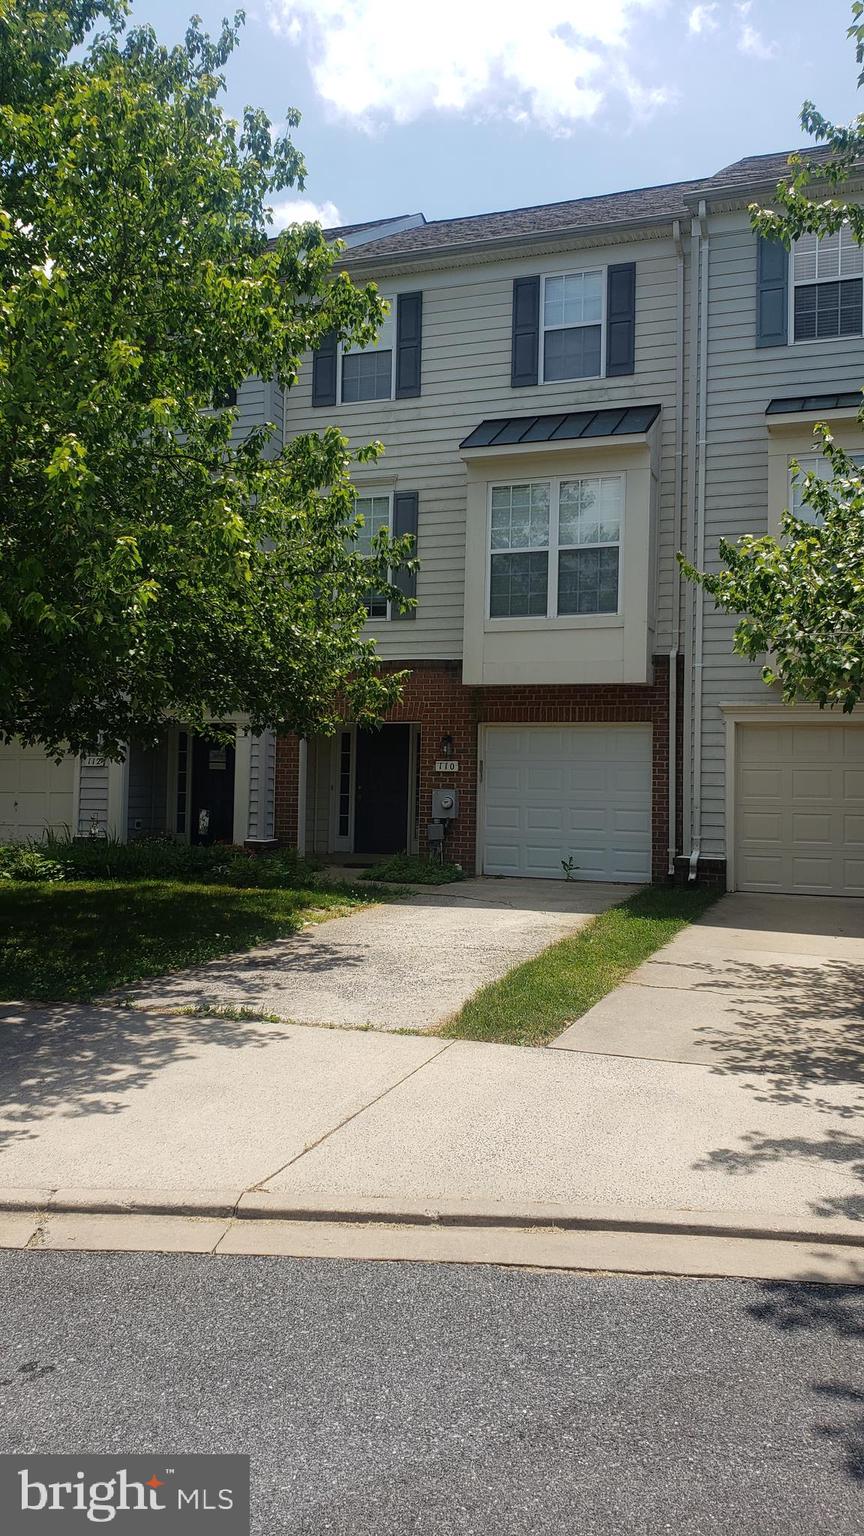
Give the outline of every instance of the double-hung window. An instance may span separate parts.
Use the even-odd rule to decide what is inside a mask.
[[[370,495],[358,497],[355,504],[355,512],[363,517],[363,525],[359,532],[356,547],[360,554],[370,557],[373,552],[373,538],[382,530],[389,532],[391,528],[391,496],[387,495]],[[365,603],[369,618],[387,619],[389,614],[389,604],[386,594],[370,591],[367,595]]]
[[[804,500],[805,479],[806,473],[812,473],[820,480],[833,480],[833,469],[830,460],[821,455],[809,455],[798,458],[800,474],[797,478],[792,478],[792,470],[790,462],[790,508],[795,516],[802,521],[815,526],[820,522],[820,514]],[[864,473],[864,453],[848,454],[851,461]]]
[[[862,335],[862,247],[856,243],[847,224],[830,235],[822,238],[808,233],[795,240],[792,251],[793,341],[801,341]]]
[[[394,384],[396,309],[395,299],[390,298],[390,311],[381,326],[377,339],[363,348],[340,348],[340,373],[341,387],[340,398],[343,403],[393,398]]]
[[[542,382],[598,377],[602,375],[605,275],[603,268],[548,276],[543,279],[542,306]]]
[[[542,618],[618,614],[619,606],[620,555],[624,504],[624,474],[585,476],[493,486],[490,495],[489,615],[491,619]]]

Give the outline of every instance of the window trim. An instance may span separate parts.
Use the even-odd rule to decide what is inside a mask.
[[[390,387],[389,395],[379,396],[366,400],[346,401],[343,397],[343,361],[346,350],[341,339],[337,345],[337,404],[352,406],[372,406],[388,400],[392,402],[395,398],[397,346],[397,320],[398,294],[382,294],[381,296],[388,304],[390,308],[384,324],[392,324],[393,336],[391,348]],[[378,341],[361,350],[347,348],[348,352],[360,356],[377,351],[386,351],[388,348],[379,348]]]
[[[608,285],[608,263],[581,268],[572,268],[541,273],[539,313],[539,337],[538,382],[541,386],[578,383],[585,379],[606,378],[606,352]],[[600,359],[600,372],[596,375],[583,375],[570,379],[545,379],[545,338],[547,331],[583,328],[568,326],[545,326],[545,302],[547,279],[579,275],[584,275],[599,273],[601,280]],[[592,326],[598,322],[589,322]]]
[[[564,474],[502,478],[488,481],[486,487],[484,628],[489,631],[514,628],[525,629],[619,627],[624,623],[622,574],[625,542],[627,491],[627,469],[577,471]],[[617,547],[619,552],[618,573],[618,603],[614,613],[558,614],[558,574],[561,549],[559,542],[561,484],[583,479],[598,479],[617,478],[623,483],[618,546],[607,543],[581,546],[564,545],[565,552],[581,548],[587,549]],[[494,489],[518,484],[548,484],[550,489],[549,522],[549,542],[545,549],[532,546],[513,550],[492,550],[491,538],[492,520],[492,494]],[[491,614],[491,580],[493,555],[533,553],[548,554],[547,585],[547,611],[545,616],[533,615],[512,616]]]
[[[811,346],[854,341],[864,336],[864,272],[845,277],[829,278],[796,279],[795,270],[795,241],[789,253],[787,312],[788,324],[787,338],[790,346]],[[862,283],[862,331],[842,335],[802,338],[795,338],[795,295],[798,288],[818,288],[832,282],[854,282]],[[864,247],[862,247],[862,265],[864,265]]]
[[[387,525],[388,533],[392,538],[393,528],[394,500],[394,492],[392,488],[383,488],[377,489],[366,489],[358,490],[355,501],[355,513],[358,508],[360,502],[367,499],[387,499],[388,505],[388,518]],[[387,610],[385,615],[367,615],[366,624],[386,624],[392,621],[393,600],[388,598],[386,606]],[[357,404],[370,402],[352,402]]]

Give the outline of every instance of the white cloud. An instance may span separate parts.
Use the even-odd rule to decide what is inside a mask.
[[[274,204],[272,208],[274,233],[283,229],[291,223],[317,221],[327,228],[337,227],[343,223],[339,210],[333,202],[328,200],[319,203],[303,198],[290,198]]]
[[[554,132],[567,132],[576,121],[594,118],[609,97],[622,97],[636,114],[651,111],[670,98],[662,84],[636,79],[628,51],[634,24],[640,13],[662,9],[665,0],[534,0],[528,11],[514,0],[317,0],[268,0],[272,30],[306,49],[316,89],[333,110],[369,128],[386,119],[405,124],[430,111],[445,111],[534,123]]]
[[[716,31],[718,26],[717,15],[718,5],[714,3],[697,3],[691,10],[688,17],[688,28],[691,34],[700,35],[704,33]]]
[[[734,6],[740,20],[737,45],[740,52],[745,55],[756,59],[767,60],[776,56],[778,50],[776,42],[765,40],[760,32],[747,19],[752,9],[752,0],[742,0]]]

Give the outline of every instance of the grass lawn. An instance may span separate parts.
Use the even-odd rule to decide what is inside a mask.
[[[545,1045],[622,981],[626,975],[714,903],[717,893],[696,889],[649,887],[598,916],[586,927],[486,987],[467,1002],[458,1015],[438,1031],[442,1036],[521,1045]]]
[[[296,931],[302,923],[359,908],[381,894],[347,888],[245,888],[166,881],[84,881],[71,883],[0,882],[0,1000],[85,1001],[118,986],[249,948]]]

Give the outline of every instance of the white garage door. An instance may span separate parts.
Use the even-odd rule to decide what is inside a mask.
[[[651,879],[651,726],[576,725],[547,727],[487,727],[484,754],[483,868],[486,874],[565,878],[561,862],[573,858],[575,879],[639,882]]]
[[[736,750],[736,885],[743,890],[808,894],[864,894],[864,726],[833,723],[823,725],[757,724],[738,727]]]
[[[0,744],[0,841],[20,840],[43,837],[48,827],[61,832],[72,825],[74,758],[69,756],[56,765],[38,748],[26,748],[15,742],[10,744]]]

